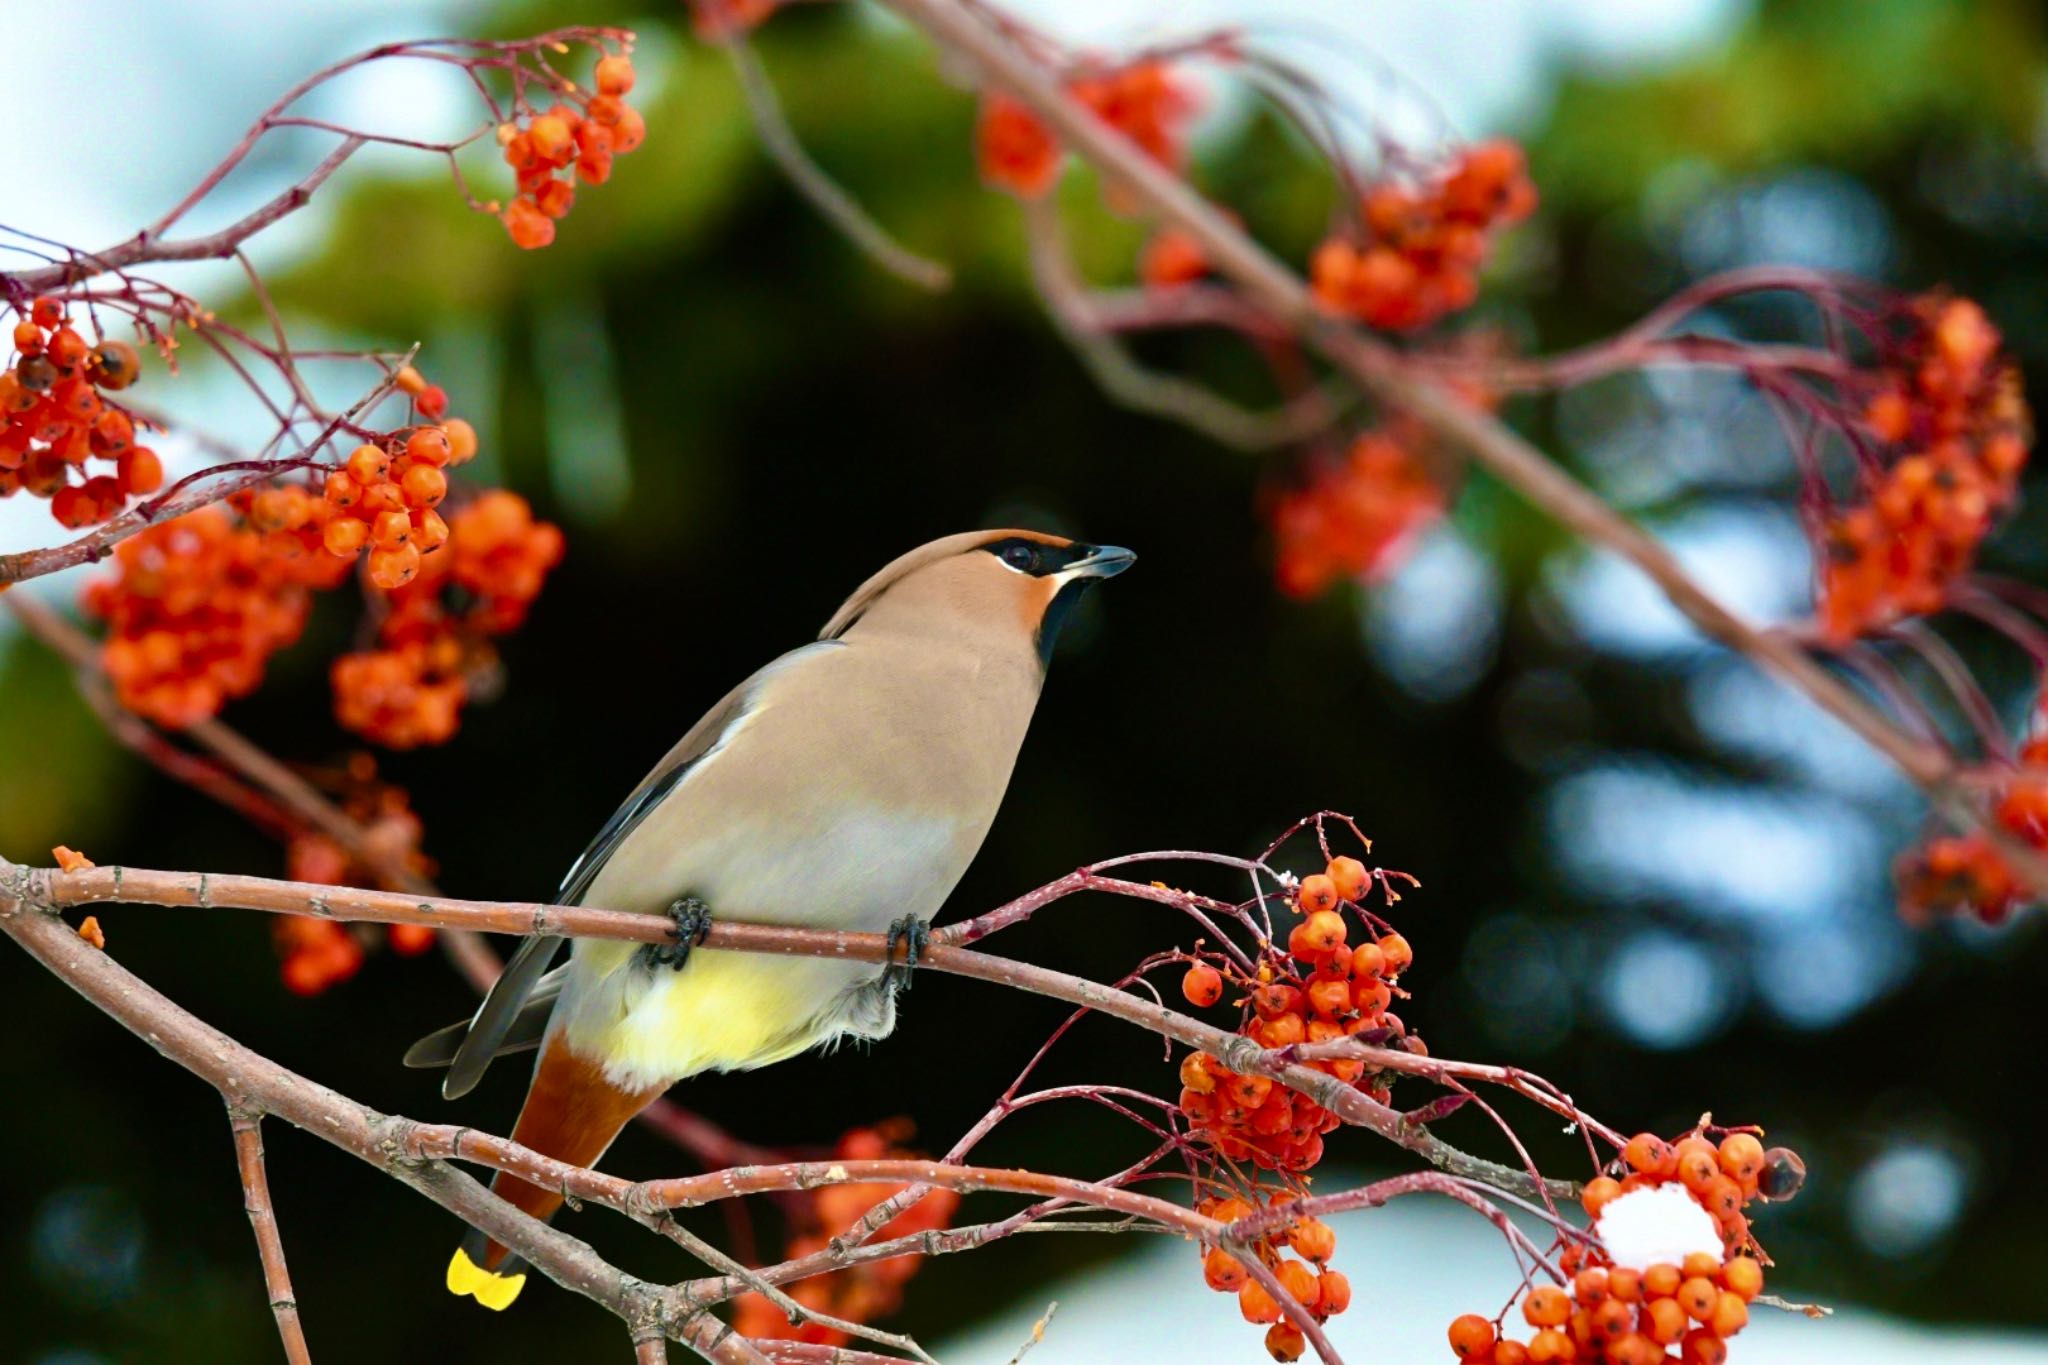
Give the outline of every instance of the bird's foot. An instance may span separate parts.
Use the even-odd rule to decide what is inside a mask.
[[[702,943],[710,930],[712,919],[710,908],[696,896],[686,896],[672,903],[666,912],[676,930],[676,943],[649,945],[646,952],[653,964],[679,970],[685,966],[694,947]]]
[[[911,986],[915,968],[929,944],[931,931],[929,923],[914,916],[906,916],[891,924],[886,941],[886,964],[882,979],[893,989],[908,991]],[[902,959],[897,959],[899,944],[902,949]]]

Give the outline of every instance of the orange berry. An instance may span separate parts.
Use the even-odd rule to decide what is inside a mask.
[[[427,382],[423,375],[412,365],[403,365],[393,376],[394,387],[411,396],[416,396],[425,389]]]
[[[448,489],[447,478],[440,469],[430,464],[417,464],[406,470],[400,484],[408,505],[418,509],[431,509],[445,499]]]
[[[428,509],[415,513],[412,541],[420,550],[423,555],[440,549],[449,539],[450,530],[447,524],[436,511]]]
[[[1538,1327],[1555,1327],[1566,1323],[1571,1311],[1570,1301],[1561,1289],[1547,1285],[1533,1288],[1523,1301],[1523,1315],[1530,1325]]]
[[[1743,1330],[1749,1320],[1749,1311],[1747,1303],[1742,1297],[1734,1293],[1722,1293],[1717,1298],[1709,1317],[1702,1322],[1705,1327],[1724,1340],[1733,1337]]]
[[[1297,921],[1289,932],[1288,943],[1288,953],[1301,962],[1317,962],[1325,959],[1327,955],[1320,951],[1314,938],[1310,935],[1306,921]]]
[[[403,956],[415,956],[430,949],[436,940],[436,932],[432,927],[416,924],[400,923],[387,926],[386,941],[393,951]]]
[[[388,474],[391,457],[380,447],[366,444],[358,447],[346,461],[346,472],[356,485],[365,488],[382,482]]]
[[[1610,1298],[1574,1317],[1574,1336],[1593,1342],[1610,1343],[1628,1334],[1633,1321],[1633,1313],[1626,1305]]]
[[[1189,968],[1182,981],[1182,991],[1185,998],[1192,1004],[1198,1007],[1213,1006],[1221,998],[1223,987],[1222,979],[1216,969],[1206,964],[1197,963]]]
[[[573,208],[575,200],[575,188],[569,181],[550,178],[535,189],[533,197],[535,205],[546,217],[556,220],[564,218]]]
[[[1764,1282],[1764,1276],[1760,1263],[1751,1256],[1738,1256],[1730,1259],[1722,1268],[1721,1282],[1728,1292],[1746,1302],[1752,1300],[1761,1292]]]
[[[1608,1270],[1595,1266],[1580,1270],[1574,1278],[1573,1289],[1574,1297],[1581,1306],[1590,1306],[1598,1303],[1608,1298],[1609,1284]]]
[[[1704,1278],[1711,1281],[1717,1279],[1721,1269],[1720,1257],[1700,1250],[1686,1254],[1681,1264],[1681,1273],[1684,1278]]]
[[[1204,1258],[1204,1278],[1209,1287],[1220,1292],[1237,1292],[1247,1283],[1248,1275],[1243,1265],[1238,1259],[1219,1247],[1209,1251]]]
[[[1460,1361],[1485,1362],[1491,1358],[1496,1344],[1496,1334],[1492,1323],[1480,1315],[1467,1313],[1453,1320],[1448,1331],[1449,1345]]]
[[[1669,1297],[1675,1295],[1683,1279],[1678,1266],[1668,1263],[1658,1263],[1647,1268],[1642,1274],[1642,1286],[1644,1294],[1647,1298]]]
[[[322,535],[323,545],[328,552],[340,558],[353,559],[362,549],[369,538],[369,529],[366,523],[358,519],[345,517],[337,517],[329,521],[323,529]]]
[[[1278,1265],[1275,1272],[1281,1287],[1298,1303],[1304,1308],[1313,1310],[1318,1306],[1320,1299],[1316,1273],[1308,1266],[1298,1261],[1288,1260]]]
[[[29,319],[33,325],[46,330],[55,328],[63,321],[64,311],[62,301],[49,295],[34,300],[31,306]]]
[[[355,506],[361,499],[363,488],[345,471],[335,471],[327,476],[323,488],[323,495],[326,501],[338,509],[345,509]]]
[[[1683,1359],[1687,1365],[1724,1365],[1728,1358],[1728,1348],[1726,1343],[1705,1328],[1695,1328],[1683,1338]]]
[[[88,348],[84,340],[73,328],[60,327],[44,342],[44,353],[52,363],[64,370],[71,370],[83,362],[88,354]]]
[[[1764,1166],[1765,1149],[1755,1136],[1745,1133],[1734,1133],[1725,1137],[1719,1147],[1719,1159],[1722,1172],[1746,1187],[1756,1181]]]
[[[1668,1345],[1679,1341],[1687,1329],[1688,1323],[1687,1315],[1675,1298],[1660,1297],[1651,1300],[1644,1306],[1643,1315],[1644,1330],[1657,1342]]]
[[[536,117],[527,128],[526,135],[530,141],[534,155],[541,160],[558,166],[565,164],[573,156],[575,138],[568,122],[560,116],[550,113]]]
[[[515,196],[502,215],[502,219],[513,242],[522,249],[532,250],[545,247],[555,241],[555,223],[529,198]]]
[[[445,389],[435,384],[428,384],[415,399],[415,407],[419,415],[431,422],[438,422],[446,412],[448,399]]]
[[[1344,945],[1347,931],[1342,915],[1332,909],[1318,909],[1310,913],[1303,923],[1305,940],[1313,946],[1317,954],[1327,954]]]
[[[1259,1030],[1259,1037],[1265,1046],[1274,1048],[1290,1046],[1303,1041],[1306,1035],[1306,1024],[1300,1014],[1286,1013],[1265,1021]]]
[[[452,445],[446,432],[439,427],[427,426],[415,430],[407,440],[404,453],[414,462],[439,468],[449,462],[452,454]]]
[[[417,574],[421,555],[416,547],[409,544],[403,544],[394,549],[380,549],[373,551],[369,557],[369,577],[373,586],[386,591],[401,587]]]
[[[32,321],[25,319],[15,324],[12,334],[14,346],[24,357],[40,354],[44,345],[43,330]]]
[[[1718,1220],[1739,1216],[1745,1202],[1741,1186],[1737,1182],[1725,1175],[1716,1175],[1701,1194],[1700,1199],[1706,1210]]]
[[[1721,1175],[1718,1157],[1712,1145],[1698,1139],[1689,1139],[1678,1145],[1677,1154],[1678,1178],[1696,1196],[1703,1195],[1709,1185]]]
[[[1385,975],[1386,960],[1383,951],[1377,944],[1368,942],[1357,945],[1351,949],[1350,968],[1354,977],[1367,978]]]
[[[1710,1279],[1696,1276],[1684,1280],[1674,1296],[1679,1306],[1695,1321],[1705,1322],[1712,1314],[1720,1292]]]
[[[379,513],[371,527],[370,538],[379,550],[390,550],[410,543],[413,528],[410,516],[403,510],[391,510]]]
[[[1329,863],[1325,874],[1332,882],[1341,899],[1355,903],[1362,900],[1371,884],[1368,871],[1358,859],[1340,855]]]
[[[630,92],[634,88],[635,76],[630,57],[621,54],[602,57],[594,66],[593,77],[595,86],[601,95],[620,96]]]
[[[1608,1290],[1610,1297],[1625,1303],[1633,1303],[1642,1300],[1642,1272],[1631,1268],[1614,1267],[1608,1272]]]
[[[1395,979],[1413,963],[1413,953],[1409,942],[1401,934],[1388,934],[1380,939],[1377,944],[1384,961],[1383,975],[1389,979]]]
[[[1306,1260],[1320,1264],[1328,1260],[1335,1250],[1336,1240],[1334,1231],[1327,1223],[1315,1218],[1303,1218],[1288,1230],[1287,1241],[1290,1248]]]
[[[478,441],[474,427],[464,419],[448,419],[441,428],[448,441],[449,449],[448,464],[459,465],[474,457],[478,449]]]
[[[146,495],[157,491],[163,485],[164,473],[160,457],[148,447],[133,447],[120,454],[117,464],[118,481],[123,492],[130,495]]]
[[[617,155],[624,155],[633,151],[645,141],[646,127],[644,119],[638,110],[629,106],[622,109],[618,118],[613,124],[613,152]]]
[[[1531,1365],[1549,1365],[1553,1362],[1564,1362],[1573,1360],[1578,1352],[1571,1338],[1554,1328],[1546,1328],[1536,1333],[1528,1343],[1527,1358]]]
[[[1281,1310],[1278,1301],[1257,1281],[1248,1279],[1239,1292],[1240,1312],[1246,1321],[1254,1323],[1274,1323],[1281,1318]]]
[[[1341,979],[1320,979],[1312,982],[1307,989],[1306,996],[1310,1007],[1320,1015],[1331,1018],[1351,1013],[1353,1006],[1353,987],[1349,981]]]
[[[1330,1316],[1341,1314],[1349,1307],[1352,1297],[1352,1290],[1348,1277],[1338,1271],[1325,1269],[1318,1279],[1319,1311]]]
[[[1303,1333],[1291,1323],[1279,1322],[1271,1326],[1265,1336],[1265,1347],[1275,1361],[1290,1362],[1300,1359],[1306,1349],[1306,1339]]]
[[[1521,1343],[1504,1338],[1495,1345],[1490,1365],[1528,1365],[1530,1358],[1528,1348]]]
[[[1334,883],[1327,875],[1317,874],[1302,879],[1297,891],[1297,904],[1300,912],[1304,914],[1334,909],[1339,902]]]
[[[1621,1154],[1629,1166],[1639,1173],[1666,1180],[1676,1174],[1677,1159],[1671,1145],[1661,1138],[1651,1133],[1639,1133],[1628,1141]]]

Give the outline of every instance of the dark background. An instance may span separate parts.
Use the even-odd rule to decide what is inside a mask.
[[[2004,933],[1903,931],[1886,901],[1882,862],[1914,832],[1916,809],[1889,787],[1849,811],[1877,848],[1807,930],[1730,912],[1684,880],[1606,875],[1573,850],[1602,834],[1558,814],[1654,821],[1664,809],[1558,803],[1571,778],[1621,770],[1765,826],[1828,784],[1781,756],[1727,744],[1695,704],[1722,661],[1694,647],[1650,655],[1605,647],[1566,600],[1575,550],[1507,493],[1475,479],[1453,520],[1498,589],[1503,619],[1458,685],[1431,686],[1380,643],[1364,589],[1293,603],[1275,593],[1257,501],[1287,462],[1248,458],[1108,404],[1062,349],[1023,288],[1011,206],[972,184],[969,102],[936,81],[920,47],[831,12],[778,18],[761,43],[811,149],[907,238],[960,268],[954,292],[927,298],[876,274],[819,224],[752,152],[727,71],[686,40],[650,117],[650,143],[576,209],[554,249],[523,259],[434,182],[355,182],[326,249],[271,281],[309,328],[427,339],[424,364],[483,430],[492,472],[566,527],[571,549],[525,629],[507,643],[508,688],[443,749],[386,758],[384,772],[410,789],[446,889],[477,898],[542,896],[638,776],[706,706],[767,657],[804,641],[872,568],[921,540],[980,524],[1029,524],[1133,546],[1142,560],[1071,625],[1001,817],[948,914],[981,910],[1093,858],[1156,846],[1253,853],[1296,817],[1328,805],[1356,814],[1385,862],[1421,877],[1399,920],[1418,950],[1410,1017],[1440,1054],[1532,1064],[1618,1127],[1680,1128],[1700,1112],[1765,1123],[1809,1156],[1812,1192],[1761,1225],[1797,1290],[1934,1319],[2040,1325],[2045,1180],[2033,1150],[2044,945],[2031,919]],[[1507,247],[1481,316],[1548,350],[1607,333],[1698,272],[1772,257],[1859,266],[1912,290],[1943,282],[1983,300],[2039,381],[2048,217],[2038,162],[2042,37],[2023,5],[1769,3],[1722,44],[1659,71],[1563,75],[1550,113],[1526,133],[1546,210]],[[275,1350],[217,1099],[19,961],[0,977],[9,1120],[0,1126],[0,1358],[165,1361],[269,1360]],[[319,1355],[362,1360],[390,1341],[440,1341],[434,1359],[582,1359],[617,1349],[612,1321],[546,1289],[499,1317],[438,1292],[453,1224],[403,1189],[273,1122],[270,1178]],[[457,1110],[395,1060],[413,1038],[469,1009],[464,986],[435,959],[374,958],[357,979],[312,1002],[285,994],[265,929],[246,915],[118,909],[102,917],[119,958],[215,1024],[282,1062],[383,1110],[508,1127],[524,1076],[508,1065]],[[976,1117],[1063,1013],[1053,1004],[925,977],[886,1044],[685,1085],[675,1097],[754,1142],[800,1148],[900,1113],[937,1149]],[[108,747],[56,668],[29,643],[1,641],[0,839],[31,861],[61,839],[109,863],[277,873],[275,845]],[[1567,414],[1530,404],[1509,415],[1650,520],[1785,507],[1786,458],[1738,414],[1620,387]],[[1269,126],[1230,121],[1199,157],[1208,183],[1299,259],[1327,211],[1323,187]],[[324,665],[355,627],[339,599],[228,720],[287,758],[324,761],[349,747],[328,718]],[[924,1268],[899,1325],[932,1335],[1115,1245],[1027,1239]],[[1084,898],[1001,938],[1000,951],[1100,978],[1188,935],[1164,910]],[[1026,1116],[983,1149],[988,1161],[1103,1171],[1139,1146],[1092,1110]],[[1170,1075],[1144,1037],[1099,1024],[1047,1074],[1164,1087]],[[1630,960],[1709,988],[1684,1030],[1648,1028],[1614,983]],[[1140,230],[1105,217],[1081,175],[1069,184],[1091,266],[1124,273]],[[680,1262],[619,1220],[587,1213],[568,1225],[638,1273],[674,1278]],[[1652,491],[1586,454],[1586,432],[1636,429],[1675,472]],[[1839,1007],[1805,1014],[1783,1002],[1830,989],[1849,951],[1879,946],[1884,966]],[[1150,354],[1254,393],[1227,342],[1171,342]],[[618,424],[630,489],[607,506],[577,448]],[[634,1177],[680,1169],[674,1149],[629,1131],[605,1165]],[[2029,684],[2009,654],[1965,633],[1957,639],[2016,708]],[[1993,547],[1998,567],[2040,574],[2027,513]],[[506,32],[610,15],[529,6],[479,27]],[[1793,702],[1769,726],[1821,736],[1826,723]],[[1679,438],[1733,452],[1726,466],[1669,455]],[[1459,1117],[1446,1134],[1492,1153],[1482,1121]],[[1338,1145],[1356,1163],[1389,1158],[1357,1136]],[[1568,1161],[1567,1140],[1534,1123],[1530,1137]],[[1730,319],[1783,335],[1785,317]]]

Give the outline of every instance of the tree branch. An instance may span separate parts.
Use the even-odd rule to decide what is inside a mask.
[[[230,1107],[230,1117],[245,1208],[255,1236],[269,1298],[289,1365],[310,1365],[311,1358],[301,1324],[267,1183],[259,1114],[236,1111]]]

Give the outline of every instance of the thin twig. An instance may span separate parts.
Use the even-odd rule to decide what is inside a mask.
[[[949,266],[914,253],[899,243],[811,158],[787,122],[768,76],[743,34],[736,30],[721,35],[716,43],[730,59],[762,145],[794,188],[839,232],[886,271],[915,286],[935,292],[948,289],[953,281]]]
[[[231,1123],[245,1208],[256,1240],[271,1307],[289,1365],[310,1365],[311,1358],[304,1335],[267,1183],[260,1116],[230,1109]]]

